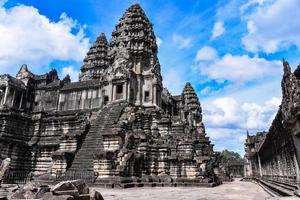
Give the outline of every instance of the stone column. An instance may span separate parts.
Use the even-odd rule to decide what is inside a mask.
[[[16,93],[16,89],[14,89],[12,100],[11,105],[12,108],[14,105],[14,104]]]
[[[140,105],[141,103],[141,76],[139,73],[137,76],[137,87],[136,100],[136,104]]]
[[[116,100],[116,85],[112,84],[112,96],[111,101],[112,101]]]
[[[110,102],[112,102],[114,98],[114,86],[112,82],[111,83],[111,94],[109,99],[107,103]]]
[[[262,173],[261,162],[259,154],[257,154],[258,156],[258,161],[259,167],[260,177],[262,177]]]
[[[20,100],[19,109],[23,108],[22,107],[23,101],[24,92],[22,92],[21,99]]]
[[[253,161],[249,160],[249,175],[252,176],[253,176],[252,169],[252,162]]]
[[[153,85],[153,90],[152,95],[153,93],[152,98],[152,103],[157,105],[157,101],[156,103],[157,97],[156,98],[157,92],[157,86],[155,85]]]
[[[298,188],[299,188],[300,184],[300,173],[299,166],[297,160],[296,154],[294,154],[293,157],[295,165],[296,176]]]
[[[9,89],[9,85],[7,85],[5,92],[5,93],[2,104],[5,105],[6,103],[8,93]]]
[[[129,84],[127,80],[125,83],[125,97],[122,98],[125,99],[128,103],[129,101],[129,95],[130,91],[129,88]]]

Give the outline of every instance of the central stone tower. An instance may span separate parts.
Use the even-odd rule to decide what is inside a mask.
[[[196,93],[191,84],[187,83],[180,95],[173,96],[163,87],[160,66],[157,54],[157,47],[152,25],[139,5],[135,4],[128,8],[117,24],[109,42],[102,32],[87,53],[82,66],[78,82],[71,82],[68,75],[61,81],[55,70],[43,75],[36,75],[30,72],[26,65],[22,66],[16,78],[6,75],[0,76],[0,156],[12,158],[11,173],[22,174],[20,178],[32,175],[40,177],[45,174],[56,181],[63,180],[83,179],[87,181],[95,181],[99,184],[112,187],[126,187],[148,185],[175,186],[200,185],[211,186],[217,184],[214,169],[217,168],[217,157],[213,151],[213,146],[206,134],[204,125],[202,121],[202,108]]]
[[[97,79],[106,85],[106,89],[104,93],[108,94],[111,90],[111,94],[106,96],[106,101],[111,101],[124,100],[135,105],[152,106],[161,106],[162,79],[160,71],[160,65],[157,56],[157,49],[156,40],[152,25],[142,9],[138,4],[134,4],[129,8],[121,18],[113,31],[111,41],[108,43],[103,33],[99,36],[94,44],[90,49],[84,61],[84,64],[81,69],[80,81],[85,81]]]

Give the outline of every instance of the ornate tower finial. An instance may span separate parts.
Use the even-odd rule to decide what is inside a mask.
[[[96,40],[93,45],[88,52],[84,60],[84,64],[81,68],[81,72],[80,81],[82,81],[94,79],[99,79],[104,70],[108,67],[108,60],[107,56],[108,48],[108,43],[106,37],[104,33],[101,33]]]
[[[111,46],[111,56],[118,54],[118,50],[125,48],[128,50],[131,55],[140,56],[138,55],[148,56],[146,57],[156,56],[157,52],[156,38],[154,34],[152,25],[142,9],[139,4],[134,4],[128,8],[124,14],[120,19],[118,24],[116,26],[115,30],[112,34],[112,38],[110,46]]]

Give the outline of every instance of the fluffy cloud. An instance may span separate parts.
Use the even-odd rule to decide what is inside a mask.
[[[183,72],[179,72],[181,71],[177,69],[170,69],[165,72],[167,73],[163,73],[163,83],[164,87],[168,88],[169,92],[171,92],[171,94],[176,95],[181,94],[182,91],[186,82],[187,82],[184,76],[182,76]]]
[[[277,52],[280,48],[287,47],[293,44],[300,48],[300,40],[299,36],[300,28],[300,20],[296,20],[300,18],[299,6],[300,8],[300,0],[252,0],[247,3],[241,7],[241,11],[243,14],[243,18],[247,23],[248,33],[242,38],[242,42],[245,47],[248,51],[255,52],[263,51],[269,53]]]
[[[217,21],[214,25],[212,32],[211,38],[212,40],[215,39],[225,33],[224,23],[221,21]]]
[[[202,102],[203,111],[204,117],[203,117],[206,127],[206,131],[208,135],[211,139],[215,146],[215,150],[220,151],[226,149],[230,149],[236,151],[242,155],[243,155],[244,151],[244,144],[247,130],[253,133],[260,131],[268,130],[278,110],[278,106],[279,106],[282,100],[278,97],[274,97],[260,104],[252,102],[241,102],[234,98],[230,97],[221,97],[211,101],[207,100]]]
[[[156,42],[159,49],[160,47],[163,42],[161,38],[157,37],[156,40]]]
[[[196,60],[197,61],[205,61],[212,60],[218,57],[218,52],[213,48],[209,46],[205,46],[203,47],[197,51]]]
[[[65,60],[81,61],[88,49],[89,45],[89,39],[85,37],[84,28],[76,21],[68,17],[65,13],[61,14],[59,21],[55,22],[52,21],[45,16],[41,15],[37,9],[33,7],[21,5],[20,5],[7,9],[2,6],[0,8],[0,73],[15,73],[22,63],[27,63],[32,70],[40,72],[53,61],[56,60],[66,61]],[[2,0],[2,5],[4,4]]]
[[[231,97],[222,97],[214,100],[214,101],[205,103],[204,115],[204,119],[207,126],[211,128],[222,128],[245,129],[260,129],[267,130],[274,117],[274,115],[277,111],[281,101],[281,99],[277,97],[273,97],[269,100],[261,104],[256,103],[252,102],[246,102],[242,103]]]
[[[250,81],[255,80],[261,79],[267,76],[276,76],[281,73],[281,69],[282,69],[280,61],[269,61],[263,58],[255,57],[250,57],[247,55],[234,55],[227,53],[223,57],[210,60],[205,62],[199,62],[196,67],[202,75],[206,76],[210,79],[215,80],[219,82],[223,82],[226,80],[230,81],[234,83],[242,83]],[[197,53],[196,59],[199,58]],[[214,50],[209,50],[212,52]]]
[[[181,50],[182,49],[189,47],[191,44],[192,40],[191,38],[187,38],[177,34],[173,34],[172,38],[173,42],[175,42]]]
[[[206,130],[208,135],[215,145],[216,144],[217,144],[215,150],[220,151],[227,149],[228,149],[230,146],[232,150],[236,151],[241,154],[245,153],[244,152],[244,148],[243,143],[245,142],[246,136],[246,131],[243,129],[220,128],[207,128]]]
[[[79,70],[77,70],[72,66],[66,66],[68,67],[63,67],[62,70],[62,77],[66,77],[64,76],[69,75],[72,81],[78,81],[79,75]]]

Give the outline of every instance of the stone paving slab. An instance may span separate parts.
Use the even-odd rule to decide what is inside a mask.
[[[211,188],[197,188],[175,187],[156,187],[152,188],[148,187],[140,188],[118,189],[96,188],[103,196],[105,200],[166,200],[170,199],[171,200],[264,200],[272,197],[266,192],[258,185],[254,183],[250,182],[245,182],[237,180],[230,183],[225,183],[219,186]]]

